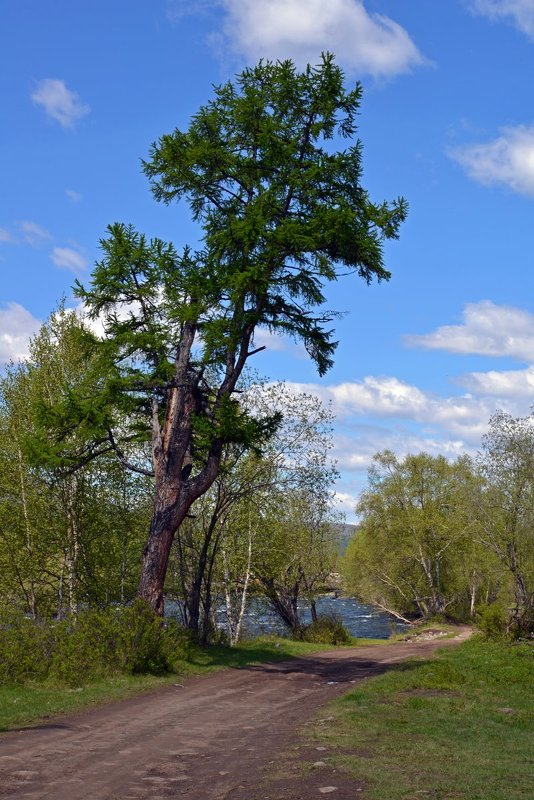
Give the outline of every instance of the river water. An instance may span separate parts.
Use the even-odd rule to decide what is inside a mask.
[[[393,633],[405,630],[407,626],[397,621],[393,617],[374,606],[360,603],[352,597],[335,597],[326,595],[318,598],[316,605],[318,614],[334,614],[342,619],[344,625],[352,636],[369,638],[388,639]],[[244,633],[249,636],[254,636],[264,634],[285,634],[287,630],[270,608],[268,603],[264,598],[258,597],[249,599],[244,624]],[[217,613],[217,627],[225,628],[225,613],[224,608],[220,608]],[[303,603],[301,610],[301,618],[306,625],[311,619],[309,608]]]

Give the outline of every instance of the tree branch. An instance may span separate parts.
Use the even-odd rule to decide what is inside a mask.
[[[154,470],[147,470],[132,463],[127,459],[124,453],[115,440],[112,431],[108,429],[108,434],[111,447],[116,454],[119,460],[124,467],[133,472],[144,475],[148,477],[154,477]]]

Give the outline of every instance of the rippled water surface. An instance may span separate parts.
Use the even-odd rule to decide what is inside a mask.
[[[353,636],[366,638],[387,639],[394,633],[403,631],[408,627],[391,616],[374,606],[360,603],[353,598],[326,595],[318,598],[316,605],[318,614],[334,614],[340,617],[349,633]],[[249,600],[243,626],[243,633],[248,636],[255,636],[263,634],[287,634],[287,630],[272,610],[264,597],[254,597]],[[168,600],[165,606],[167,615],[180,618],[180,607],[177,602]],[[223,630],[226,626],[226,616],[225,609],[222,604],[216,611],[217,626]],[[302,620],[306,624],[312,620],[308,605],[302,604],[300,611]]]
[[[344,624],[351,635],[358,637],[385,639],[389,638],[393,633],[405,630],[407,626],[398,622],[391,616],[374,606],[363,604],[352,598],[323,596],[317,599],[317,610],[319,614],[335,614],[341,617]],[[269,633],[278,633],[282,634],[286,632],[283,625],[269,607],[268,602],[263,598],[252,598],[249,602],[246,615],[245,630],[248,635],[257,635]],[[309,609],[304,604],[301,611],[303,620],[306,624],[311,621]],[[225,618],[225,613],[222,607],[218,612],[218,625],[224,628]]]

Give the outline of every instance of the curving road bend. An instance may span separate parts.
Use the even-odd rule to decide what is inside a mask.
[[[471,630],[464,628],[455,639],[397,643],[356,648],[344,648],[286,662],[231,669],[147,694],[53,721],[35,728],[15,731],[0,735],[0,797],[16,800],[165,800],[172,798],[195,800],[224,800],[252,798],[269,765],[281,758],[294,742],[298,728],[315,714],[317,709],[361,679],[381,673],[391,664],[413,657],[429,657],[436,648],[467,640]]]

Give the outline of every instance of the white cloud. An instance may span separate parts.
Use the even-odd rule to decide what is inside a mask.
[[[478,303],[466,304],[463,315],[463,324],[442,326],[431,334],[405,336],[406,343],[412,346],[433,350],[443,350],[453,353],[514,357],[534,364],[534,315],[514,307],[494,304],[490,301],[482,301]]]
[[[406,337],[409,344],[456,353],[519,358],[527,362],[529,368],[505,371],[473,372],[456,379],[464,391],[446,396],[426,391],[395,376],[367,376],[362,379],[329,385],[320,383],[286,383],[289,392],[314,394],[331,407],[336,418],[332,454],[341,473],[350,475],[354,486],[364,487],[364,476],[377,452],[388,448],[402,458],[410,453],[426,452],[454,459],[464,454],[475,455],[482,437],[487,432],[489,419],[499,407],[517,417],[528,413],[534,394],[534,315],[517,308],[482,301],[465,306],[462,324],[441,327],[427,335]],[[349,512],[350,493],[339,487],[340,503]]]
[[[472,0],[471,6],[475,13],[487,16],[493,19],[509,18],[518,29],[534,40],[534,0]]]
[[[225,33],[234,50],[254,63],[261,57],[273,59],[293,59],[299,67],[309,63],[317,63],[322,51],[332,51],[347,70],[385,77],[409,71],[413,66],[424,63],[424,59],[405,29],[389,17],[367,11],[362,0],[252,0],[220,0],[227,13]]]
[[[335,385],[287,383],[288,391],[305,392],[317,395],[326,403],[330,403],[340,422],[345,423],[352,417],[366,417],[377,420],[407,420],[429,428],[432,436],[441,439],[443,434],[448,438],[452,436],[468,442],[476,442],[486,429],[488,419],[495,409],[494,402],[467,394],[456,397],[447,397],[425,392],[394,377],[378,377],[368,376],[361,381],[347,382]]]
[[[515,400],[526,400],[531,401],[534,397],[534,365],[522,370],[474,372],[460,376],[457,380],[459,384],[474,394],[492,396],[503,399],[508,398]]]
[[[469,393],[458,397],[450,397],[446,398],[436,397],[429,398],[429,404],[419,421],[431,426],[435,430],[440,430],[448,436],[454,436],[472,444],[479,442],[482,435],[486,433],[489,419],[495,410],[495,401],[482,397],[472,397]]]
[[[330,388],[336,406],[360,413],[372,413],[384,417],[410,417],[421,412],[426,405],[427,399],[424,393],[416,387],[410,385],[394,377],[381,377],[367,376],[360,382],[346,382]]]
[[[79,252],[71,248],[58,247],[54,247],[50,257],[52,261],[57,267],[66,269],[76,274],[84,272],[88,264],[87,259]]]
[[[334,501],[336,509],[337,510],[345,513],[354,514],[355,509],[359,499],[354,495],[347,492],[337,491],[334,494]]]
[[[47,241],[52,239],[52,236],[48,230],[39,224],[32,221],[21,221],[17,223],[18,227],[21,232],[26,243],[32,246],[38,246]]]
[[[77,93],[67,88],[63,79],[46,78],[39,81],[31,95],[31,99],[38,105],[43,107],[48,117],[56,121],[64,128],[72,128],[78,120],[82,118],[90,112],[90,108],[87,104],[83,103]]]
[[[67,189],[66,188],[65,193],[70,201],[74,203],[77,203],[81,201],[82,197],[80,193],[72,189]]]
[[[426,452],[454,459],[464,454],[475,455],[483,435],[487,432],[489,419],[499,407],[517,417],[528,413],[534,394],[534,315],[514,307],[496,305],[488,300],[465,306],[462,324],[441,327],[427,335],[406,337],[409,344],[456,353],[519,358],[530,365],[525,369],[468,373],[457,379],[463,390],[460,394],[442,395],[424,390],[394,376],[367,376],[362,379],[329,385],[316,383],[286,383],[288,391],[314,394],[331,407],[336,417],[332,454],[342,475],[346,473],[363,488],[363,477],[377,452],[388,448],[401,458],[410,453]],[[345,490],[339,487],[338,491],[342,496]]]
[[[103,311],[95,318],[91,315],[87,306],[83,301],[77,302],[71,308],[95,336],[102,339],[106,338],[106,323],[107,315]],[[113,309],[113,315],[122,321],[130,319],[140,319],[142,309],[138,301],[133,301],[114,304]]]
[[[254,348],[259,347],[264,347],[268,350],[278,352],[287,350],[290,345],[285,337],[269,332],[269,329],[258,327],[254,333]]]
[[[88,309],[84,302],[80,300],[71,307],[71,310],[73,310],[83,322],[88,329],[92,331],[93,334],[99,338],[105,338],[105,329],[103,321],[101,317],[94,319],[89,315]]]
[[[415,387],[405,383],[394,377],[381,377],[367,376],[361,381],[346,382],[334,385],[287,383],[288,389],[300,392],[306,392],[316,394],[325,402],[330,403],[336,413],[343,417],[353,414],[368,414],[382,418],[386,417],[411,418],[427,406],[427,399],[424,393]]]
[[[8,243],[13,241],[13,239],[10,233],[7,229],[3,228],[0,228],[0,242],[3,243]]]
[[[534,125],[520,125],[520,126],[503,128],[499,137],[489,142],[451,149],[448,154],[464,167],[471,178],[485,185],[504,185],[518,193],[534,197]]]
[[[447,458],[454,459],[466,453],[474,451],[461,439],[441,439],[435,436],[416,435],[405,428],[392,428],[361,425],[351,431],[351,435],[343,433],[334,436],[333,456],[336,460],[339,469],[349,472],[367,470],[372,464],[374,455],[378,452],[389,449],[395,452],[398,457],[402,458],[411,453],[427,452],[432,455],[442,455]]]
[[[16,361],[26,358],[28,354],[28,346],[30,337],[38,331],[41,323],[25,308],[17,303],[11,302],[4,308],[0,309],[0,364],[6,364],[12,361]]]

